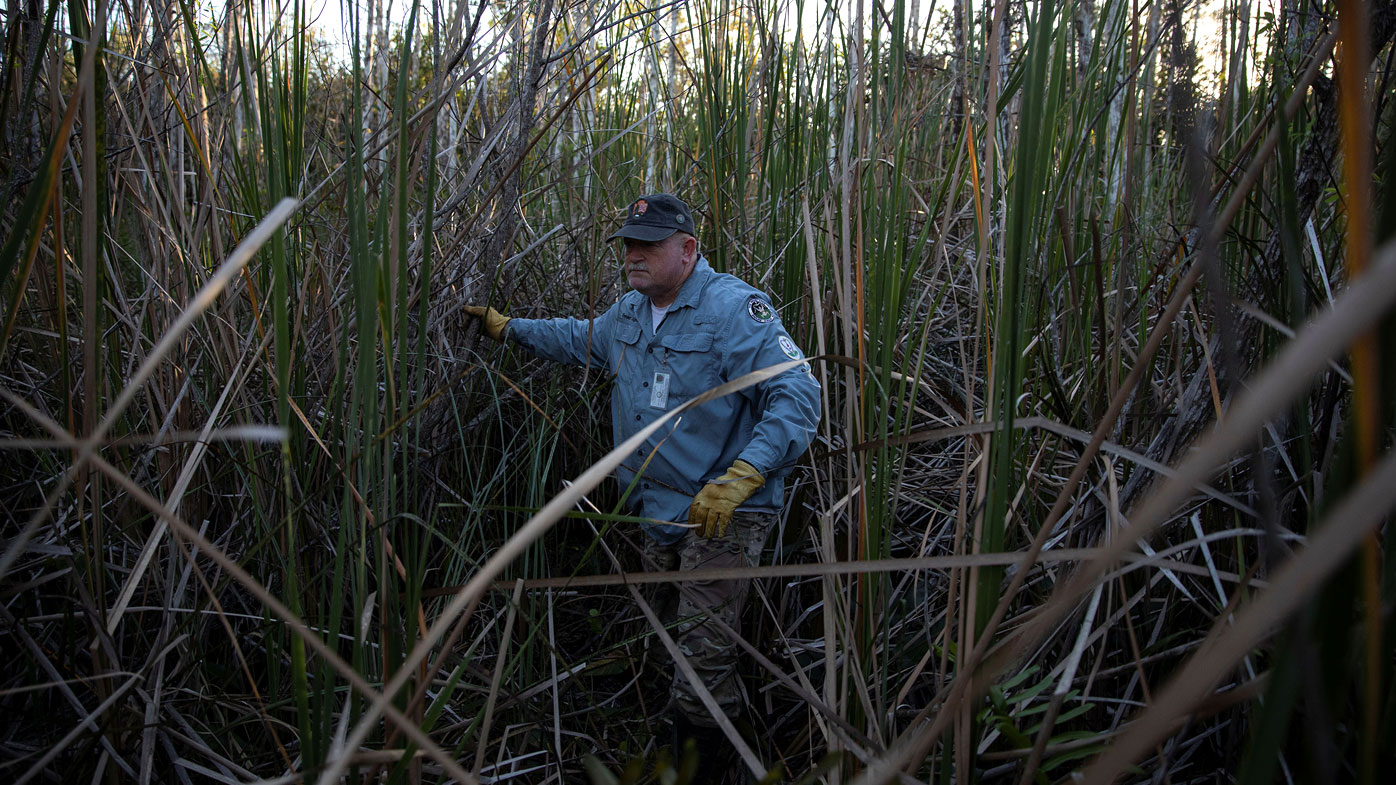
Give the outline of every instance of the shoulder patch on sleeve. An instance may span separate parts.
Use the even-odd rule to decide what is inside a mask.
[[[777,341],[783,353],[791,359],[801,359],[803,355],[791,339],[787,336],[781,335]]]
[[[775,313],[771,306],[758,297],[752,296],[747,303],[747,309],[749,314],[754,321],[758,323],[769,323],[775,320]]]

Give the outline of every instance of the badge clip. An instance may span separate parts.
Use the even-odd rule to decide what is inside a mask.
[[[651,408],[664,409],[667,407],[667,400],[669,392],[670,373],[656,372],[652,382],[651,395],[649,404]]]

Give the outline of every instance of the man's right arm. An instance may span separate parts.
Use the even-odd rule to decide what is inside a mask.
[[[611,342],[616,309],[615,305],[592,320],[564,318],[550,319],[510,319],[504,337],[536,355],[557,362],[581,366],[607,368],[608,348]]]

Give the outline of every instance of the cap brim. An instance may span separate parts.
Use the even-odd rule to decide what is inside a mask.
[[[624,225],[617,231],[607,238],[607,242],[619,238],[628,238],[648,242],[657,242],[668,238],[679,230],[674,228],[666,227],[656,227],[634,224],[630,225]]]

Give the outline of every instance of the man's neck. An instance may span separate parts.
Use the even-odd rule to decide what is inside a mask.
[[[687,264],[688,268],[682,280],[672,289],[656,296],[650,296],[649,299],[652,305],[657,308],[667,308],[675,302],[682,290],[697,269],[700,257],[696,256]]]
[[[677,299],[683,288],[691,276],[691,269],[689,272],[679,284],[670,290],[654,296],[650,296],[649,299],[653,307],[658,308],[667,308],[673,304]]]
[[[668,306],[657,306],[651,300],[651,309],[652,329],[657,332],[660,325],[664,320],[667,314]]]

